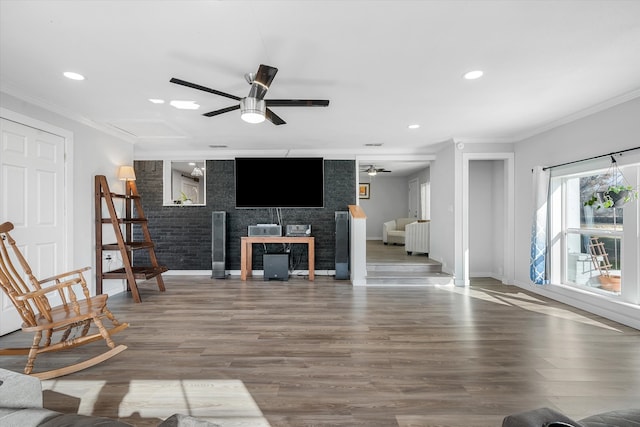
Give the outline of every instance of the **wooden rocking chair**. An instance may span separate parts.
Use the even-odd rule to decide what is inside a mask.
[[[23,321],[22,331],[35,333],[31,348],[14,348],[0,349],[0,355],[20,355],[27,354],[28,358],[24,373],[43,379],[49,379],[69,374],[93,366],[118,354],[127,348],[124,344],[116,346],[110,336],[125,329],[130,325],[118,322],[106,306],[108,295],[104,294],[91,297],[83,273],[91,267],[86,267],[41,280],[35,278],[27,262],[9,233],[14,227],[11,222],[0,224],[0,286],[15,306]],[[95,357],[73,365],[38,373],[32,373],[37,354],[70,349],[102,339],[106,340],[109,350]],[[62,302],[53,308],[50,304],[47,295],[52,293],[56,294]],[[10,251],[21,266],[22,272],[17,271],[11,261]],[[101,320],[106,317],[114,326],[110,329],[106,328]],[[92,323],[98,328],[89,334]],[[22,279],[28,276],[28,281]],[[43,333],[45,338],[42,343]]]

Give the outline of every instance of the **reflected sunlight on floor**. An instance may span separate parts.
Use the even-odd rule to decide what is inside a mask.
[[[115,417],[138,426],[154,425],[176,413],[186,414],[218,424],[222,427],[253,426],[260,427],[268,427],[269,423],[265,418],[249,392],[241,380],[132,380],[127,383],[109,383],[109,381],[91,381],[61,379],[42,381],[46,407],[66,413],[76,410],[79,414]],[[113,402],[113,395],[121,395],[118,408],[106,408],[100,404],[100,397],[108,394]],[[72,402],[77,408],[61,407]]]
[[[495,287],[487,286],[474,287],[473,285],[470,287],[442,287],[442,289],[448,290],[454,293],[471,296],[470,297],[499,304],[511,306],[516,306],[522,309],[546,315],[578,322],[610,330],[619,331],[619,329],[591,318],[585,316],[570,310],[568,305],[566,309],[556,305],[561,303],[550,305],[549,300],[541,297],[520,292],[516,286],[512,286],[508,287],[508,291],[501,290],[500,285]]]

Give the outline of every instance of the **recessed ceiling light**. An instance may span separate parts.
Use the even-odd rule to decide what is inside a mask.
[[[409,127],[407,128],[412,129],[416,129],[420,128],[420,125],[418,124],[412,124],[407,126]]]
[[[63,75],[67,78],[74,80],[84,80],[85,78],[84,76],[78,73],[72,72],[64,72]]]
[[[201,106],[194,101],[192,101],[176,100],[172,100],[169,104],[178,109],[198,110]]]
[[[229,146],[225,145],[209,145],[210,148],[215,148],[213,149],[222,148],[226,148]]]
[[[379,147],[383,145],[382,143],[367,143],[365,144],[364,145],[364,146],[373,147]]]
[[[166,102],[162,99],[149,99],[150,102],[156,104],[162,104]]]
[[[474,71],[470,71],[464,74],[463,77],[468,80],[472,80],[477,79],[483,76],[483,71],[481,70],[472,70]]]

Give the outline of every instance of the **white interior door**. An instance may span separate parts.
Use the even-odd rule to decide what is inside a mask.
[[[420,184],[420,209],[421,213],[419,218],[425,220],[430,220],[430,182]]]
[[[408,192],[408,218],[418,218],[419,201],[419,197],[418,180],[414,179],[409,181]]]
[[[65,160],[65,139],[60,136],[5,119],[0,119],[0,222],[11,221],[14,225],[13,236],[30,265],[36,277],[44,278],[62,272],[66,255],[64,209],[65,203],[64,184]],[[9,299],[2,293],[0,303],[0,336],[20,328],[21,320]]]

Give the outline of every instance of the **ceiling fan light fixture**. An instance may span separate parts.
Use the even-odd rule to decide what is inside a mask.
[[[241,117],[243,121],[254,124],[260,123],[265,120],[266,104],[264,100],[248,97],[247,97],[240,100]]]
[[[372,166],[367,169],[367,172],[369,176],[373,176],[377,175],[377,171],[375,167]]]

